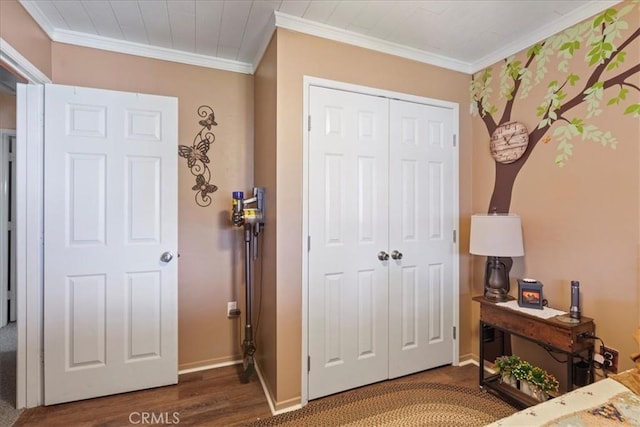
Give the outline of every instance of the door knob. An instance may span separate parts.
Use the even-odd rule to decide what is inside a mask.
[[[172,253],[168,252],[165,252],[161,255],[160,260],[165,263],[166,263],[170,262],[173,258],[173,257]]]
[[[401,260],[403,258],[403,254],[400,252],[396,250],[394,250],[391,255],[391,257],[395,260]]]
[[[378,259],[381,261],[385,261],[389,259],[389,254],[384,251],[380,251],[377,255]]]

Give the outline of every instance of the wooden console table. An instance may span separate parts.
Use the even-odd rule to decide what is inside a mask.
[[[595,327],[593,319],[584,317],[577,323],[564,322],[555,318],[545,319],[518,311],[498,304],[481,296],[477,296],[472,299],[480,303],[479,342],[479,383],[481,388],[493,390],[513,403],[517,406],[522,408],[533,405],[539,402],[512,387],[501,383],[497,374],[485,377],[484,360],[485,325],[489,326],[502,331],[507,334],[518,336],[526,340],[534,342],[544,347],[566,355],[567,359],[567,391],[573,390],[573,381],[574,357],[583,352],[588,352],[588,359],[591,360],[593,349],[593,340],[580,338],[581,333],[595,333]]]

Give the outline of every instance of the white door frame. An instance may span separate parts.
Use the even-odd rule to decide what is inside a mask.
[[[37,85],[34,90],[27,91],[27,86],[19,85],[17,96],[17,109],[18,125],[16,129],[16,247],[17,333],[18,337],[17,354],[17,379],[16,402],[17,408],[38,406],[42,404],[42,346],[43,338],[42,334],[43,248],[42,234],[43,230],[43,85],[52,81],[8,43],[0,37],[0,59],[32,85]],[[37,115],[29,115],[33,111],[38,111]]]
[[[316,86],[377,96],[431,105],[451,109],[453,116],[453,131],[456,142],[454,147],[453,174],[454,195],[453,196],[454,232],[459,236],[459,150],[457,141],[459,132],[459,105],[456,103],[357,85],[330,80],[309,76],[303,76],[303,112],[302,116],[303,130],[303,154],[302,237],[301,241],[302,261],[302,304],[301,403],[304,407],[308,402],[308,280],[308,271],[309,261],[308,242],[309,228],[308,217],[309,187],[308,183],[309,175],[309,133],[306,129],[309,115],[309,86]],[[452,280],[455,288],[459,290],[459,239],[456,239],[453,246],[454,254]],[[457,332],[459,329],[459,292],[453,291],[453,326]],[[453,342],[453,365],[459,365],[459,332],[458,332]]]

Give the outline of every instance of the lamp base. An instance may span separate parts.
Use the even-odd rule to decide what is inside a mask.
[[[489,289],[485,289],[484,298],[490,300],[500,302],[508,301],[509,297],[507,293],[502,289],[495,289],[487,288]]]
[[[497,257],[488,257],[485,270],[485,298],[494,301],[507,301],[510,288],[508,274],[506,265]]]

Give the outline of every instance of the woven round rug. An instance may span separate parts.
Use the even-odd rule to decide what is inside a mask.
[[[302,409],[259,420],[248,425],[253,427],[266,426],[352,426],[356,427],[383,426],[482,426],[515,413],[516,409],[493,395],[482,391],[453,385],[433,383],[380,383],[362,389],[348,392],[311,402]]]

